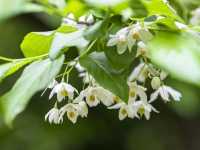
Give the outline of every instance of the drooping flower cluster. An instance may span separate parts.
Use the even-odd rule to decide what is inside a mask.
[[[107,46],[117,46],[117,52],[120,56],[122,54],[127,50],[132,51],[134,45],[137,45],[137,51],[136,56],[141,60],[140,64],[134,68],[132,72],[127,79],[127,83],[129,87],[129,95],[128,102],[126,102],[115,94],[99,85],[95,80],[78,62],[78,58],[68,63],[66,68],[76,68],[79,73],[79,77],[83,78],[84,86],[83,90],[79,93],[77,89],[68,83],[68,78],[69,72],[67,71],[63,73],[63,77],[61,82],[59,83],[55,80],[47,87],[52,90],[48,98],[51,99],[56,95],[56,101],[54,107],[46,114],[45,119],[51,123],[58,124],[63,123],[65,114],[69,120],[73,123],[77,122],[78,117],[85,118],[87,117],[89,112],[88,108],[95,107],[101,104],[105,105],[109,109],[115,109],[119,110],[119,120],[123,120],[126,118],[130,118],[132,119],[137,118],[139,119],[144,116],[149,121],[152,112],[159,112],[151,105],[156,99],[161,98],[164,102],[168,102],[172,99],[179,102],[182,96],[183,95],[171,87],[164,84],[164,80],[167,78],[167,73],[161,70],[156,68],[148,59],[147,47],[146,43],[153,38],[153,34],[149,31],[148,26],[146,23],[137,22],[137,23],[121,29],[114,35],[110,35],[110,39],[107,43]],[[91,16],[87,16],[80,17],[78,22],[74,20],[73,16],[70,14],[64,21],[68,24],[81,28],[87,24],[91,24],[94,22],[94,18]],[[151,89],[146,89],[146,81],[151,81]],[[153,90],[152,94],[148,95],[146,91],[151,91]],[[67,80],[65,83],[64,77],[67,73]]]

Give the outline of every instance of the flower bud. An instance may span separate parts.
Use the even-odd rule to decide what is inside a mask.
[[[151,80],[151,85],[153,89],[158,89],[160,87],[161,83],[160,78],[158,77],[153,77],[152,82]]]

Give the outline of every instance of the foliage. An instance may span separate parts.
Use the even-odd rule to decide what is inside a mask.
[[[56,15],[63,18],[61,25],[57,29],[46,32],[32,32],[26,35],[21,44],[21,49],[25,58],[19,59],[13,59],[2,57],[0,59],[7,62],[0,65],[0,81],[27,65],[21,76],[14,85],[12,89],[2,96],[0,100],[1,113],[5,121],[10,125],[15,117],[24,110],[31,97],[38,92],[48,87],[48,84],[55,78],[63,80],[67,79],[67,83],[71,71],[79,63],[86,70],[79,72],[91,75],[89,82],[89,87],[94,83],[90,81],[95,79],[95,84],[110,92],[120,99],[124,103],[129,103],[131,87],[127,82],[134,67],[135,67],[140,60],[148,66],[148,73],[145,78],[152,80],[152,88],[157,91],[164,100],[167,101],[170,94],[177,102],[181,96],[178,94],[173,95],[174,91],[170,88],[164,85],[161,75],[162,70],[164,70],[177,79],[200,86],[200,62],[199,64],[200,51],[198,45],[200,39],[199,34],[199,25],[191,23],[188,19],[191,11],[191,6],[197,6],[196,1],[185,1],[175,0],[170,3],[163,0],[153,0],[149,1],[145,0],[117,0],[107,1],[87,0],[83,1],[79,0],[57,0],[53,1],[43,0],[31,1],[17,0],[10,5],[11,1],[4,1],[0,2],[0,6],[2,14],[0,20],[3,21],[7,18],[21,13],[32,12],[43,12],[52,15]],[[141,28],[140,38],[144,45],[141,45],[137,39],[131,43],[126,38],[123,44],[124,33],[130,34],[132,28],[139,24]],[[68,60],[68,55],[70,50],[77,50],[79,55],[72,59]],[[168,97],[162,96],[160,88],[168,89]],[[120,39],[114,44],[109,44],[109,40],[115,40],[119,35]],[[4,12],[3,6],[13,6]],[[155,82],[154,77],[158,77],[162,81]],[[137,108],[140,115],[146,114]],[[62,69],[63,64],[66,65],[64,73]],[[155,111],[149,103],[148,107]],[[70,16],[71,11],[76,17]],[[83,97],[87,99],[88,93]],[[57,101],[54,107],[57,108]],[[133,3],[138,3],[136,7]],[[174,9],[171,4],[176,7]],[[69,97],[69,93],[65,94]],[[66,55],[66,60],[63,56]]]

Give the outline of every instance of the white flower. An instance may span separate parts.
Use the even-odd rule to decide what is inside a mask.
[[[73,14],[71,12],[70,15],[69,13],[67,17],[63,19],[63,22],[68,25],[75,27],[77,27],[77,21],[76,23],[75,18]]]
[[[138,48],[137,46],[137,52],[136,57],[140,56],[141,55],[146,55],[147,51],[147,47],[145,43],[141,41],[137,43]]]
[[[132,118],[132,120],[135,116],[136,117],[138,118],[137,111],[131,103],[128,104],[128,106],[125,102],[122,102],[118,103],[110,107],[107,108],[110,109],[119,109],[119,120],[123,120],[128,117],[128,118]]]
[[[159,87],[155,92],[151,94],[150,101],[149,101],[150,103],[156,100],[158,97],[160,95],[162,99],[166,102],[169,102],[170,100],[170,96],[176,101],[180,101],[181,97],[182,97],[181,93],[168,86],[162,85],[164,86]]]
[[[94,16],[91,14],[86,18],[86,22],[89,24],[91,24],[95,22]]]
[[[91,107],[93,107],[97,106],[100,102],[98,99],[94,89],[96,88],[90,86],[88,87],[82,91],[81,91],[79,96],[74,100],[74,104],[75,103],[85,100],[83,99],[86,99],[86,103]]]
[[[114,99],[115,95],[109,91],[101,87],[96,87],[95,89],[94,87],[94,92],[98,99],[99,100],[106,106],[109,106],[113,104],[114,103]]]
[[[147,96],[145,92],[146,92],[146,88],[143,87],[139,85],[138,86],[136,82],[130,82],[128,83],[129,85],[129,103],[130,103],[134,102],[137,98],[138,96],[140,100],[147,101]]]
[[[141,115],[139,116],[143,116],[143,114],[148,121],[150,118],[150,113],[153,111],[157,113],[159,113],[153,106],[146,101],[141,100],[139,101],[135,101],[137,102],[133,103],[133,107],[137,109],[137,112]]]
[[[151,79],[151,84],[152,88],[156,90],[157,89],[160,87],[161,83],[161,81],[159,77],[153,77],[152,81]]]
[[[59,114],[59,109],[58,109],[55,107],[51,109],[45,116],[45,121],[48,120],[50,124],[55,123],[53,124],[58,124],[62,122],[64,120],[60,119]]]
[[[92,14],[91,14],[87,16],[85,15],[84,15],[79,18],[79,22],[82,22],[90,24],[94,23],[94,18]]]
[[[74,95],[74,92],[77,91],[74,87],[69,84],[65,83],[66,82],[62,82],[58,84],[54,87],[49,96],[49,100],[50,99],[52,98],[54,94],[57,94],[57,98],[58,102],[60,102],[66,97],[70,98],[68,99],[73,99]]]
[[[79,64],[81,63],[77,63],[75,66],[75,68],[76,68],[79,73],[80,71],[80,73],[85,71],[85,69]]]
[[[127,49],[128,47],[130,52],[133,45],[131,44],[133,43],[129,43],[127,37],[129,30],[129,29],[130,28],[126,27],[124,28],[123,28],[120,30],[114,35],[110,35],[110,40],[108,41],[107,46],[113,46],[117,45],[117,50],[118,54],[123,54]],[[129,45],[130,44],[132,45]]]
[[[137,40],[142,40],[143,42],[147,42],[153,38],[153,36],[151,32],[150,32],[145,24],[142,26],[138,21],[137,23],[133,25],[130,27],[130,31],[128,35],[128,39],[132,42],[130,43],[134,43],[134,45]]]
[[[135,81],[136,80],[140,82],[145,82],[145,81],[148,76],[149,70],[148,72],[148,67],[145,63],[141,63],[137,66],[136,66],[130,75],[128,79],[128,82]]]
[[[77,119],[79,115],[76,104],[68,103],[70,104],[68,104],[64,106],[60,109],[60,118],[63,118],[64,115],[67,111],[67,116],[69,120],[73,123],[76,123],[77,121]]]
[[[88,109],[87,104],[83,101],[82,101],[77,104],[75,106],[79,114],[82,118],[87,117],[88,113]]]

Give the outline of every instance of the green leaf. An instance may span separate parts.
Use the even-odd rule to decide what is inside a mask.
[[[177,20],[182,21],[182,19],[178,16],[176,12],[168,3],[168,2],[163,1],[165,0],[142,0],[142,1],[146,8],[149,13],[150,17],[152,15],[162,15],[168,17],[170,17]]]
[[[54,36],[54,38],[51,45],[49,53],[50,58],[53,59],[57,58],[58,56],[64,52],[64,48],[71,47],[75,46],[79,48],[83,48],[87,46],[88,44],[88,42],[83,36],[84,29],[79,30],[74,32],[68,33],[62,33],[56,32]]]
[[[21,68],[29,63],[33,61],[34,60],[18,60],[20,61],[16,61],[9,63],[4,64],[0,66],[0,82],[5,78],[10,75],[14,73]]]
[[[109,48],[111,47],[107,48],[105,52],[106,56],[110,62],[113,68],[118,69],[116,70],[121,70],[123,71],[130,67],[130,66],[133,62],[135,58],[136,51],[136,47],[134,47],[131,53],[127,50],[124,54],[120,55],[117,53],[116,48],[112,47],[114,48]]]
[[[200,40],[198,36],[193,33],[194,34],[188,33],[180,33],[162,32],[158,32],[155,37],[149,44],[150,53],[149,53],[151,58],[154,63],[165,69],[169,72],[175,77],[182,80],[198,85],[200,85],[200,50],[199,46]]]
[[[32,57],[41,55],[46,54],[48,53],[51,47],[52,43],[55,40],[53,39],[57,39],[57,33],[58,35],[61,34],[70,33],[78,30],[75,27],[64,24],[62,24],[57,30],[45,32],[32,32],[26,35],[23,41],[22,42],[21,47],[22,51],[26,58],[27,57]]]
[[[25,37],[21,45],[21,48],[23,53],[25,57],[32,57],[42,55],[48,53],[54,36],[53,37],[53,32],[51,31],[49,32],[32,32],[25,36]]]
[[[128,100],[128,86],[126,81],[126,75],[118,72],[111,67],[109,62],[104,53],[103,52],[101,53],[92,53],[91,55],[82,57],[80,60],[81,65],[86,68],[88,72],[92,75],[99,84],[106,89],[110,90],[112,92],[118,96],[123,100],[127,102]]]
[[[64,59],[64,56],[59,57],[61,58],[52,61],[48,59],[37,61],[31,64],[27,67],[25,69],[21,76],[17,81],[11,90],[0,98],[0,103],[1,109],[5,122],[10,126],[12,122],[16,116],[20,113],[26,108],[27,104],[33,95],[48,86],[48,85],[59,72],[63,63]]]
[[[11,0],[0,0],[0,22],[10,17],[17,15],[21,13],[34,12],[39,12],[44,11],[44,8],[41,6],[34,3],[31,3],[30,0],[13,0],[15,1]]]

